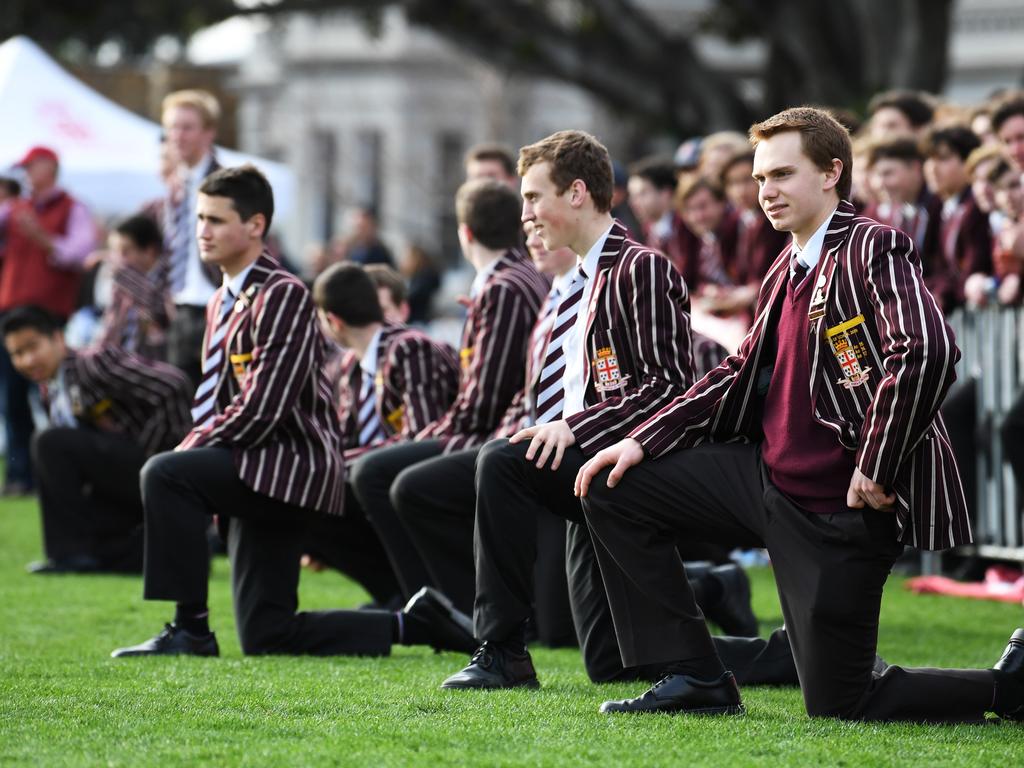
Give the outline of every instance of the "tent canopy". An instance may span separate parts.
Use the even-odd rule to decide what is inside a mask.
[[[126,215],[164,193],[158,171],[160,126],[112,102],[68,73],[27,37],[16,36],[0,45],[0,158],[0,169],[10,168],[33,145],[51,146],[61,158],[60,184],[86,203],[96,215],[109,216]],[[265,172],[275,191],[275,208],[282,220],[288,216],[294,197],[295,178],[287,166],[218,147],[217,156],[222,165],[237,165],[249,161]]]

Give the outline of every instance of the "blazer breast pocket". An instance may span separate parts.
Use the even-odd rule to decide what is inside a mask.
[[[630,375],[623,367],[622,354],[629,354],[629,348],[617,329],[595,331],[592,337],[589,352],[592,382],[596,391],[606,396],[621,394],[630,381]]]

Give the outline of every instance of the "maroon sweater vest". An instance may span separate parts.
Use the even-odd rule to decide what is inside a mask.
[[[772,483],[800,507],[819,514],[828,514],[846,510],[846,495],[855,466],[855,455],[839,443],[837,434],[814,418],[812,401],[808,344],[808,312],[814,281],[813,271],[796,290],[789,284],[782,299],[782,310],[772,338],[776,349],[775,366],[764,404],[762,457]]]
[[[38,206],[23,200],[11,212],[12,219],[8,223],[8,234],[0,277],[0,311],[28,304],[38,305],[66,319],[74,310],[81,276],[78,272],[53,266],[46,251],[25,234],[13,219],[17,211],[27,209],[34,213],[42,229],[52,235],[65,235],[73,201],[71,197],[62,192],[55,197]]]

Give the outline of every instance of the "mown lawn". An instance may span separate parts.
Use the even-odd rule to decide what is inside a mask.
[[[0,502],[0,765],[77,766],[258,765],[262,766],[519,765],[765,766],[1024,765],[1024,726],[879,726],[808,720],[796,689],[745,689],[745,718],[701,719],[676,717],[610,718],[596,712],[602,700],[636,693],[637,685],[591,686],[575,651],[539,649],[535,654],[543,690],[487,693],[441,692],[437,684],[465,661],[460,656],[399,647],[390,659],[242,658],[234,632],[225,559],[216,561],[212,585],[212,620],[224,655],[218,659],[109,659],[110,649],[151,636],[170,616],[169,606],[142,602],[138,577],[43,577],[26,575],[22,566],[40,553],[38,520],[34,501]],[[995,661],[1013,628],[1024,624],[1021,607],[909,595],[895,578],[889,585],[883,609],[880,651],[891,663],[988,667]],[[302,605],[307,608],[354,606],[366,599],[359,589],[332,573],[303,574]],[[753,571],[756,607],[765,633],[781,621],[770,570]]]

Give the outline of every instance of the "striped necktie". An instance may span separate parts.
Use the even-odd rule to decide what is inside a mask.
[[[168,215],[164,218],[171,222],[170,235],[167,244],[169,254],[168,283],[172,296],[184,288],[190,245],[190,237],[194,236],[190,230],[192,223],[190,215],[190,192],[188,179],[179,201],[175,204],[168,200]]]
[[[195,394],[192,412],[193,424],[199,428],[206,426],[215,415],[214,410],[224,355],[224,344],[235,296],[226,286],[222,296],[217,324],[210,336],[203,360],[201,382]]]
[[[799,287],[808,274],[809,269],[799,257],[794,258],[790,278],[791,286],[795,289]]]
[[[553,287],[549,293],[543,310],[537,321],[531,334],[528,351],[528,362],[525,385],[526,412],[533,418],[536,414],[536,391],[534,387],[538,375],[541,371],[548,344],[548,338],[555,324],[557,309],[561,292],[557,287]]]
[[[358,419],[357,423],[359,446],[365,446],[372,445],[385,439],[386,435],[377,413],[376,402],[376,396],[374,384],[374,375],[362,370],[362,380],[358,402]]]
[[[562,414],[564,399],[564,390],[562,379],[565,368],[564,344],[567,333],[576,322],[578,314],[578,306],[581,300],[586,282],[587,276],[580,266],[559,305],[556,316],[548,341],[547,350],[537,387],[536,424],[543,424],[559,419]]]

